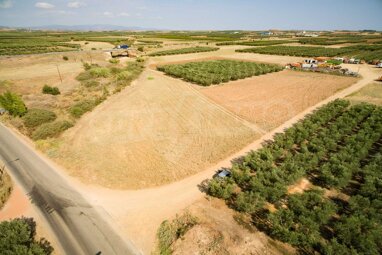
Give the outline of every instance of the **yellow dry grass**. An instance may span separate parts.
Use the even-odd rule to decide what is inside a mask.
[[[134,189],[161,185],[175,181],[203,170],[208,166],[228,156],[253,140],[257,135],[245,122],[208,100],[187,83],[163,75],[155,71],[147,70],[134,85],[115,95],[92,112],[81,119],[76,125],[64,135],[62,144],[57,153],[59,162],[65,166],[73,176],[77,176],[86,183],[100,184],[109,188]]]
[[[382,82],[376,82],[368,85],[357,92],[352,94],[348,97],[352,102],[356,103],[365,102],[372,103],[378,105],[382,105]]]

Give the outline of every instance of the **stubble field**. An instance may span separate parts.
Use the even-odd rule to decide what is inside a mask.
[[[156,71],[148,70],[137,80],[136,84],[118,94],[81,119],[76,125],[64,135],[62,144],[55,154],[59,162],[63,164],[73,176],[77,176],[83,181],[87,183],[99,184],[110,188],[133,189],[161,185],[175,181],[203,170],[209,165],[233,153],[255,139],[258,135],[255,127],[210,101],[199,93],[191,85],[163,75]]]

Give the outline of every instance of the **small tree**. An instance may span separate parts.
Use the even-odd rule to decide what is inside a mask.
[[[63,56],[63,60],[68,61],[69,60],[68,56]]]
[[[46,85],[45,84],[42,90],[42,93],[45,94],[57,95],[61,93],[60,92],[58,88],[59,87],[53,87]]]
[[[27,109],[21,97],[14,93],[8,91],[0,95],[0,105],[6,109],[12,116],[23,116],[27,111]]]

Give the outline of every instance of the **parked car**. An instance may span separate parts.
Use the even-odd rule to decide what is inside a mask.
[[[217,173],[212,177],[217,178],[219,178],[224,179],[222,178],[230,177],[231,175],[231,171],[227,170],[229,169],[224,169],[224,168],[222,169],[217,171]]]

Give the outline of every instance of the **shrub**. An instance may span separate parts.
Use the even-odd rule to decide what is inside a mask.
[[[66,56],[63,56],[63,60],[68,61],[70,59]]]
[[[113,58],[108,61],[113,64],[117,64],[121,61],[119,59]]]
[[[13,116],[23,116],[27,111],[27,109],[21,97],[14,93],[8,91],[0,95],[0,105],[5,109]]]
[[[94,67],[90,69],[90,73],[92,77],[96,77],[97,78],[102,77],[106,78],[110,76],[110,70],[108,68],[102,67]]]
[[[172,254],[171,245],[178,239],[184,236],[188,230],[189,230],[198,223],[198,219],[187,212],[180,216],[176,215],[176,219],[170,222],[166,220],[162,222],[157,232],[157,236],[159,241],[159,253],[162,255],[168,255]]]
[[[99,82],[95,80],[89,80],[87,81],[83,82],[85,83],[81,83],[86,87],[95,87],[99,86],[100,82]]]
[[[139,46],[138,49],[138,51],[143,52],[144,51],[144,47],[143,46]]]
[[[42,109],[30,109],[23,117],[24,125],[29,128],[34,128],[42,124],[54,121],[57,117],[55,113],[51,111]]]
[[[88,63],[84,62],[83,65],[83,66],[85,70],[90,70],[92,66],[93,65],[91,65]]]
[[[120,72],[120,73],[116,75],[116,79],[119,81],[122,80],[126,80],[132,77],[132,73],[129,71],[124,71]]]
[[[95,100],[84,100],[77,103],[70,108],[69,111],[72,116],[78,118],[82,116],[85,113],[92,110],[97,104]]]
[[[52,254],[54,249],[46,239],[42,238],[40,240],[36,240],[36,224],[33,218],[18,218],[8,221],[2,221],[0,224],[0,246],[1,254],[26,254],[43,255],[47,255]]]
[[[32,134],[32,139],[37,140],[44,139],[52,137],[56,137],[62,132],[68,129],[74,125],[70,122],[65,120],[61,121],[56,121],[49,123],[47,123],[43,124],[36,129]]]
[[[59,87],[52,87],[48,85],[44,85],[44,87],[42,89],[42,93],[45,94],[57,95],[61,93],[60,92],[58,88]]]

